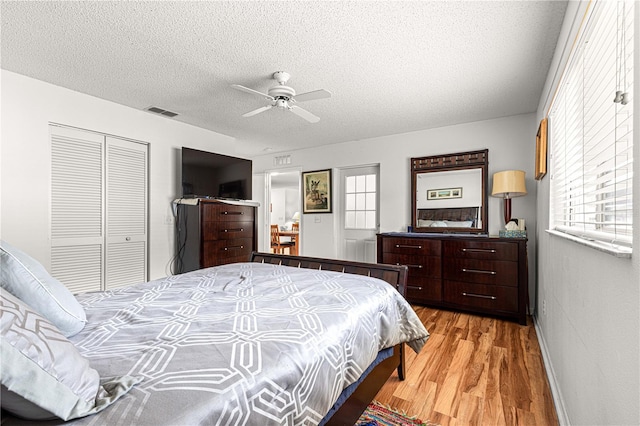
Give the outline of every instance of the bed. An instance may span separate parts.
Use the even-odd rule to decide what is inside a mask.
[[[174,425],[178,424],[299,425],[353,425],[379,389],[395,370],[404,379],[404,344],[419,352],[429,335],[403,297],[407,267],[260,253],[253,253],[249,262],[204,269],[112,291],[78,295],[77,299],[86,313],[86,326],[68,339],[100,377],[102,398],[98,413],[70,418],[74,425],[133,424]],[[3,425],[34,424],[3,412]],[[63,424],[58,418],[45,424]]]

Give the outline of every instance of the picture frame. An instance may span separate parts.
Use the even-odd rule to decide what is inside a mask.
[[[305,172],[302,173],[302,188],[303,214],[314,213],[332,213],[332,186],[331,169],[321,170]]]
[[[462,198],[462,190],[461,186],[456,188],[432,189],[427,189],[427,200],[451,199],[454,198]]]
[[[545,118],[541,120],[536,137],[536,146],[535,169],[535,180],[540,180],[546,175],[547,171],[547,132],[548,120],[549,119]]]

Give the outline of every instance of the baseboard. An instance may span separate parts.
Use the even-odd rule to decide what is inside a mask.
[[[532,317],[542,356],[544,365],[553,399],[558,419],[559,425],[570,425],[564,402],[550,358],[545,340],[537,321],[537,316]]]

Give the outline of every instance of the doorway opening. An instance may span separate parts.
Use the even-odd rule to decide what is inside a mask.
[[[294,242],[294,247],[289,250],[286,254],[302,254],[301,233],[302,235],[301,212],[301,198],[300,179],[301,173],[298,171],[274,171],[269,173],[269,208],[267,212],[267,223],[270,225],[277,225],[278,229],[284,234],[290,234],[279,237],[281,242]],[[297,235],[291,235],[296,232],[297,230]]]

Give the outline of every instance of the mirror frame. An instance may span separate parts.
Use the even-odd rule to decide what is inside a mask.
[[[431,233],[443,233],[488,234],[488,194],[487,190],[488,178],[488,149],[483,150],[424,157],[411,158],[411,192],[412,196],[411,205],[411,222],[414,232]],[[482,226],[475,228],[451,227],[417,227],[417,202],[416,198],[417,190],[417,176],[423,173],[464,170],[466,169],[481,169],[482,180],[481,184],[482,196],[482,206],[480,206],[480,217]]]

